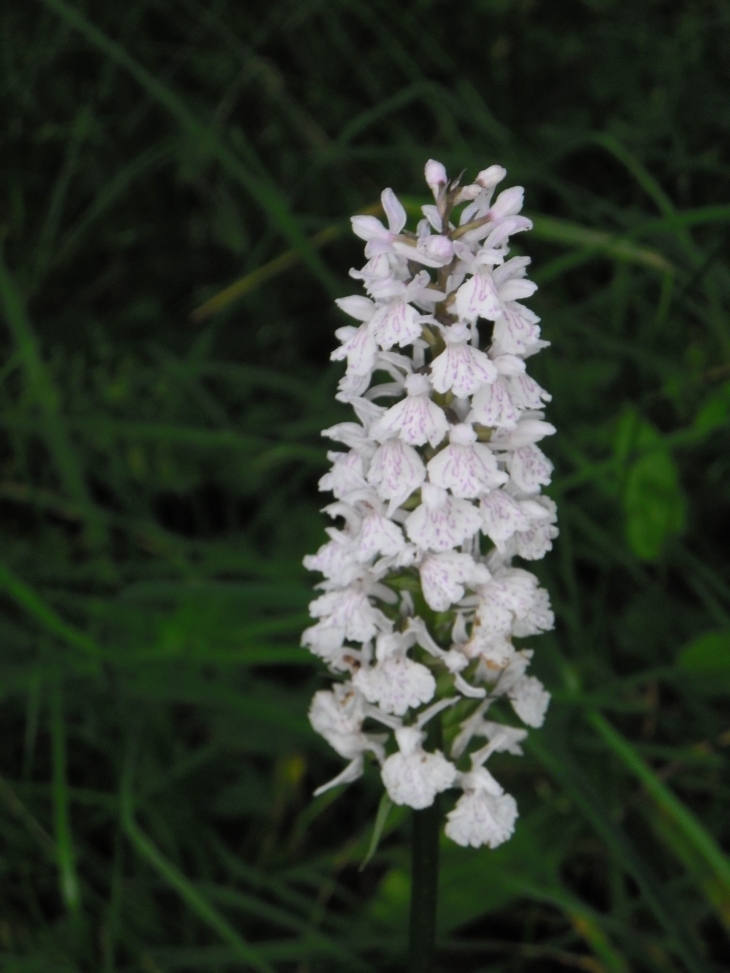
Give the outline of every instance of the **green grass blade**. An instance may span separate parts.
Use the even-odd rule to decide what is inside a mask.
[[[61,898],[70,913],[77,913],[80,908],[80,896],[73,840],[71,830],[69,810],[70,801],[68,792],[66,738],[62,688],[60,678],[52,682],[50,693],[50,712],[53,779],[53,795],[55,838],[57,847]]]
[[[32,588],[19,578],[5,565],[0,562],[0,589],[38,622],[47,631],[72,647],[79,650],[87,656],[97,660],[104,652],[92,638],[63,620]]]
[[[128,757],[122,778],[120,796],[120,810],[122,827],[130,842],[139,855],[148,862],[161,877],[181,898],[195,915],[229,945],[237,958],[245,967],[264,973],[274,973],[273,967],[263,957],[255,947],[248,943],[195,887],[159,850],[137,825],[134,814],[134,803],[132,787],[133,763]]]
[[[86,484],[81,464],[72,443],[61,411],[58,393],[43,361],[38,340],[27,313],[22,295],[6,266],[0,252],[0,299],[8,326],[23,364],[30,392],[41,413],[41,427],[48,450],[53,458],[65,488],[72,499],[92,512],[93,506]],[[98,538],[101,525],[96,524]]]
[[[712,836],[692,812],[661,780],[639,755],[633,745],[624,737],[599,713],[594,711],[585,715],[587,719],[608,746],[641,782],[660,808],[675,824],[687,842],[705,862],[730,901],[730,862]]]
[[[61,0],[40,0],[70,26],[82,33],[91,44],[126,70],[152,98],[164,107],[176,120],[185,133],[212,157],[250,194],[299,253],[310,270],[330,294],[339,294],[340,284],[309,243],[293,216],[282,193],[270,179],[254,175],[222,141],[213,130],[200,122],[183,101],[167,86],[151,74],[119,45],[91,23],[79,10]]]

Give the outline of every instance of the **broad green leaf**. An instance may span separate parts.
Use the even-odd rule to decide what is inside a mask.
[[[677,665],[683,669],[693,674],[711,677],[720,680],[722,684],[726,686],[730,684],[730,631],[715,631],[702,634],[682,649],[677,659]]]
[[[661,553],[668,537],[683,530],[685,520],[685,502],[675,462],[658,431],[648,422],[630,410],[621,418],[615,441],[615,450],[618,457],[629,464],[625,476],[622,503],[624,511],[626,538],[635,556],[648,561],[656,559]],[[639,452],[638,458],[633,459],[632,454]]]

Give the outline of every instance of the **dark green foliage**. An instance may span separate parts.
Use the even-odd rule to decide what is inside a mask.
[[[495,852],[442,847],[439,971],[714,971],[728,966],[730,871],[720,846],[730,838],[730,781],[727,774],[730,604],[730,272],[727,266],[730,5],[724,0],[561,0],[441,0],[274,0],[267,4],[159,0],[98,4],[80,0],[8,0],[0,11],[1,154],[0,579],[1,598],[0,969],[9,973],[403,970],[408,896],[408,815],[391,811],[373,859],[361,872],[381,792],[375,773],[340,795],[309,796],[341,763],[308,728],[306,709],[323,671],[297,644],[313,582],[299,564],[324,536],[317,482],[326,462],[319,430],[348,414],[332,399],[339,370],[327,362],[339,318],[331,297],[348,291],[347,268],[360,260],[360,242],[336,233],[351,213],[375,203],[383,185],[423,202],[422,167],[429,155],[470,174],[498,160],[524,186],[537,229],[520,243],[532,256],[540,291],[533,303],[553,344],[535,363],[536,377],[550,390],[561,538],[539,570],[557,608],[557,632],[535,641],[537,669],[555,695],[545,730],[533,733],[526,758],[495,757],[494,773],[520,801],[517,836]],[[293,254],[254,276],[215,315],[189,317],[196,306],[293,248]],[[337,241],[318,248],[307,241],[331,225]]]

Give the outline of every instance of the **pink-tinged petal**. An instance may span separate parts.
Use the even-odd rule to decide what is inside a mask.
[[[475,322],[479,316],[495,322],[503,313],[503,307],[489,268],[483,266],[478,268],[477,272],[460,286],[456,294],[456,309],[460,318],[469,322]]]
[[[358,376],[369,375],[374,367],[378,348],[377,344],[368,324],[364,324],[356,329],[349,326],[338,329],[335,335],[343,341],[342,345],[331,353],[330,358],[335,361],[347,359],[349,371]]]
[[[506,474],[498,470],[496,458],[488,446],[475,442],[476,436],[470,426],[457,425],[452,428],[450,435],[451,443],[436,455],[428,464],[429,480],[436,485],[449,490],[457,497],[468,499],[474,499],[506,482],[508,478]],[[468,430],[471,434],[471,441],[464,442],[465,437],[461,430]]]
[[[512,279],[504,283],[499,289],[499,296],[500,300],[503,304],[531,297],[538,289],[535,283],[526,279]]]
[[[524,201],[524,187],[514,186],[500,193],[489,211],[489,216],[493,222],[518,214],[522,208]]]
[[[441,189],[446,185],[448,179],[446,170],[442,163],[435,160],[429,159],[426,164],[424,170],[425,180],[427,184],[437,198]]]
[[[527,529],[530,523],[517,501],[509,495],[498,489],[490,493],[480,501],[483,521],[483,530],[500,550],[516,531]]]
[[[422,205],[422,211],[429,223],[437,233],[441,233],[443,228],[443,221],[437,207],[431,204]]]
[[[368,241],[379,239],[389,240],[391,236],[390,232],[384,227],[382,223],[373,216],[365,215],[356,215],[351,218],[352,229],[355,234],[362,239]]]
[[[407,219],[407,215],[405,210],[392,189],[386,188],[381,195],[381,202],[389,223],[389,229],[392,234],[399,234],[405,226]]]
[[[528,308],[518,303],[512,303],[504,306],[503,315],[495,321],[493,339],[504,352],[515,354],[523,354],[540,339],[539,317]]]
[[[465,590],[464,585],[474,577],[483,578],[478,569],[485,566],[476,564],[470,555],[454,551],[448,551],[440,554],[429,553],[420,564],[419,569],[423,594],[428,605],[435,611],[443,612],[463,597]]]
[[[475,180],[475,182],[485,189],[492,189],[500,182],[504,179],[507,174],[507,170],[501,166],[495,164],[479,172]]]
[[[553,466],[551,462],[536,445],[531,444],[520,448],[509,455],[507,465],[513,481],[519,489],[527,493],[537,493],[541,487],[550,483]]]
[[[414,446],[421,446],[428,442],[434,447],[442,441],[449,429],[449,423],[442,409],[429,398],[430,384],[427,376],[420,374],[413,374],[406,379],[405,385],[407,397],[389,409],[374,425],[372,431],[373,436],[378,439],[386,439],[397,432],[406,444]]]
[[[504,378],[500,376],[492,383],[481,387],[476,393],[472,401],[472,409],[468,417],[469,421],[477,423],[484,426],[511,429],[515,428],[520,416],[520,411],[514,404],[509,393],[509,388]]]
[[[524,217],[513,216],[498,223],[494,230],[491,231],[485,239],[483,246],[486,248],[495,248],[499,246],[512,235],[516,233],[526,231],[532,229],[532,221]]]
[[[378,308],[371,319],[369,326],[373,337],[385,351],[397,344],[402,347],[411,343],[420,336],[422,329],[420,322],[420,316],[414,307],[402,300],[395,300]]]
[[[355,553],[358,560],[364,563],[368,561],[378,554],[386,556],[393,556],[399,554],[405,546],[405,540],[399,527],[374,509],[370,508],[363,518],[360,531],[355,541]]]
[[[368,298],[357,295],[352,295],[347,297],[336,299],[335,302],[342,311],[359,321],[369,321],[375,312],[375,305],[373,301]]]
[[[543,403],[551,401],[552,396],[528,375],[523,374],[518,376],[511,377],[509,381],[510,394],[513,401],[519,408],[525,409],[538,410],[543,408]]]
[[[422,491],[423,503],[410,514],[405,522],[406,533],[411,540],[424,550],[441,551],[451,550],[475,535],[481,526],[480,514],[476,507],[468,501],[451,497],[443,490],[430,484],[424,484]]]
[[[557,430],[553,425],[542,420],[534,419],[522,419],[513,430],[501,432],[492,438],[496,448],[516,449],[539,441],[543,438],[554,434]]]
[[[377,494],[384,500],[392,501],[393,508],[401,505],[424,481],[426,477],[425,467],[421,458],[414,448],[406,444],[399,438],[392,438],[385,441],[375,452],[368,471],[367,481],[376,486]]]
[[[483,384],[493,382],[497,377],[496,367],[486,354],[469,344],[469,330],[462,324],[455,324],[444,332],[446,346],[444,350],[431,364],[431,380],[435,391],[442,393],[452,390],[457,397],[463,398],[472,394]]]
[[[318,486],[320,491],[330,491],[339,499],[351,492],[365,487],[364,466],[362,455],[354,450],[347,452],[328,452],[328,458],[333,464],[332,468],[320,478]]]

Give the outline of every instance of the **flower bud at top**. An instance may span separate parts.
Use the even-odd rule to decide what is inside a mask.
[[[447,175],[446,170],[442,163],[431,159],[425,164],[425,179],[427,184],[432,191],[436,199],[441,189],[446,185],[447,179]]]
[[[481,171],[480,171],[475,180],[482,188],[488,189],[492,189],[501,181],[506,177],[507,170],[501,166],[497,165],[493,165]]]

